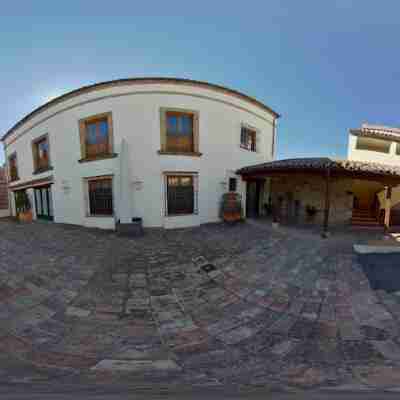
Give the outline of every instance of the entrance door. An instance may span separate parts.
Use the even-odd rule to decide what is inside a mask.
[[[259,216],[260,199],[260,195],[263,184],[263,181],[258,180],[256,181],[247,181],[246,202],[246,216],[249,218],[254,218]]]
[[[45,186],[43,187],[35,188],[34,191],[35,203],[36,211],[36,215],[38,219],[53,220],[53,208],[51,188],[50,186]]]

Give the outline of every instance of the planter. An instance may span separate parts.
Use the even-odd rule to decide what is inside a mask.
[[[32,210],[31,212],[30,210],[25,212],[20,212],[18,215],[18,220],[21,222],[32,222],[33,220]]]

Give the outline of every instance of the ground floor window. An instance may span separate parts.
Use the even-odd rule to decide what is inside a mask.
[[[197,214],[197,192],[196,188],[197,184],[197,175],[179,174],[177,175],[166,175],[166,207],[167,215],[174,215]]]
[[[51,187],[49,185],[44,187],[34,188],[34,194],[36,213],[37,218],[41,219],[45,219],[52,220],[53,218],[53,207]]]
[[[90,215],[95,216],[104,216],[113,215],[113,199],[112,182],[112,178],[106,177],[108,178],[96,178],[88,180],[89,206],[89,211]]]

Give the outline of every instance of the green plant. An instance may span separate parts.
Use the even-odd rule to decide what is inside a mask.
[[[28,195],[26,191],[19,191],[15,193],[15,201],[16,209],[17,213],[23,213],[27,212],[32,209],[31,208],[31,203]]]
[[[315,215],[317,212],[317,208],[314,206],[310,205],[306,205],[306,208],[305,209],[308,216],[311,217],[315,216]]]

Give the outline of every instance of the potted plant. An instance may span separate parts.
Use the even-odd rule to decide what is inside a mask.
[[[314,219],[317,212],[317,208],[314,206],[308,204],[305,209],[306,211],[307,216],[310,221]]]
[[[19,221],[24,222],[31,222],[33,219],[30,199],[26,191],[20,191],[15,193],[15,199],[16,211]]]

